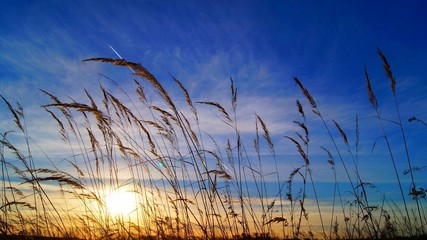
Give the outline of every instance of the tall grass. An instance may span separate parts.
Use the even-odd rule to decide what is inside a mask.
[[[301,166],[293,167],[291,159],[280,160],[280,164],[287,164],[293,169],[288,176],[283,176],[268,124],[261,116],[254,114],[253,147],[248,146],[248,139],[244,139],[239,126],[237,89],[230,78],[230,104],[226,107],[214,101],[194,101],[185,87],[178,79],[172,78],[185,103],[178,105],[159,80],[141,65],[121,59],[95,58],[84,60],[106,63],[130,68],[140,80],[134,80],[135,95],[119,87],[116,94],[99,85],[100,101],[85,89],[86,100],[61,99],[53,94],[42,90],[51,102],[41,107],[58,127],[60,139],[70,154],[59,164],[45,155],[44,159],[34,159],[33,153],[37,143],[32,142],[23,108],[19,104],[15,106],[2,96],[3,101],[16,125],[17,132],[8,130],[2,133],[0,142],[1,176],[0,229],[2,236],[12,235],[96,239],[192,239],[307,238],[338,239],[406,237],[425,237],[426,221],[425,190],[417,185],[407,143],[396,94],[396,81],[382,52],[378,51],[391,84],[398,118],[397,124],[402,134],[411,182],[411,192],[404,192],[391,147],[385,132],[383,137],[390,156],[403,204],[399,206],[382,194],[380,202],[373,202],[377,197],[367,190],[376,186],[363,180],[358,161],[359,141],[359,120],[356,116],[354,151],[351,146],[347,134],[337,121],[325,118],[314,98],[298,78],[293,78],[307,100],[315,117],[320,120],[334,150],[321,146],[325,151],[325,163],[333,169],[333,199],[331,206],[319,199],[317,183],[313,173],[317,170],[311,165],[313,144],[310,135],[309,116],[304,110],[304,102],[295,101],[302,120],[293,121],[297,128],[294,136],[286,136],[302,158]],[[129,214],[113,214],[108,208],[108,195],[118,190],[132,192],[136,205]],[[217,114],[217,124],[229,130],[225,137],[216,137],[203,126],[199,112],[208,109]],[[365,66],[365,73],[369,98],[382,130],[384,121]],[[337,177],[337,170],[344,171],[352,198],[344,200],[342,184]],[[154,90],[160,101],[150,102],[146,96],[146,88]],[[344,149],[338,143],[333,128],[337,131],[344,144]],[[416,207],[404,197],[410,194]],[[273,165],[273,171],[266,168],[266,162]],[[415,117],[410,121],[423,122]],[[334,162],[339,159],[341,167]]]

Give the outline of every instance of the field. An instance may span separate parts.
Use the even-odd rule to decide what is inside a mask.
[[[326,119],[314,97],[299,78],[292,79],[302,92],[302,100],[295,100],[294,110],[300,118],[294,120],[295,134],[284,137],[286,143],[296,149],[301,165],[293,166],[289,175],[283,176],[280,170],[285,161],[275,152],[276,145],[266,122],[257,114],[254,118],[254,136],[241,132],[237,114],[239,105],[238,90],[230,77],[229,106],[224,106],[214,101],[194,101],[180,81],[172,77],[176,85],[176,91],[182,93],[182,100],[174,100],[157,78],[141,65],[121,59],[97,58],[84,60],[111,64],[131,69],[138,79],[134,80],[135,88],[132,93],[117,87],[120,97],[101,86],[94,92],[102,98],[94,98],[91,91],[85,90],[86,100],[63,97],[42,90],[51,101],[40,108],[58,129],[58,140],[52,142],[70,150],[59,164],[53,161],[47,153],[42,160],[33,156],[33,152],[45,148],[32,141],[31,134],[26,127],[28,120],[20,103],[14,104],[1,97],[16,127],[1,133],[0,147],[1,167],[0,238],[6,239],[255,239],[420,239],[426,236],[427,226],[426,188],[418,183],[424,167],[412,165],[404,124],[418,124],[421,134],[427,124],[419,118],[402,119],[396,94],[396,80],[385,56],[379,49],[378,54],[390,84],[390,91],[395,100],[390,111],[395,111],[395,120],[382,118],[383,110],[372,87],[368,71],[364,71],[367,96],[375,114],[370,120],[376,124],[382,133],[381,142],[394,171],[388,173],[395,178],[394,188],[399,192],[400,201],[396,203],[381,192],[375,183],[366,182],[363,178],[364,169],[358,165],[359,143],[359,118],[355,117],[354,137],[349,137],[338,121]],[[331,148],[322,147],[325,161],[335,181],[329,187],[333,193],[330,204],[321,201],[319,184],[313,176],[317,169],[312,166],[313,157],[311,151],[313,145],[309,118],[314,118],[321,123]],[[395,147],[384,129],[390,121],[400,134],[402,143]],[[222,126],[228,131],[219,137],[208,131],[211,126]],[[217,119],[201,119],[199,113],[208,109]],[[405,188],[401,180],[403,175],[410,178],[410,189]],[[403,159],[395,157],[396,147],[405,153]],[[399,170],[395,161],[404,161],[407,168]],[[158,100],[154,102],[147,98],[147,92],[154,93]],[[266,169],[266,160],[274,167]],[[338,180],[338,175],[344,176],[345,182]]]

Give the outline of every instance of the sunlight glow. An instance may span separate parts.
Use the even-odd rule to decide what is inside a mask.
[[[135,193],[131,192],[121,189],[117,189],[106,195],[105,200],[106,205],[107,209],[111,215],[115,217],[120,216],[124,216],[128,215],[133,212],[136,208],[136,198]]]

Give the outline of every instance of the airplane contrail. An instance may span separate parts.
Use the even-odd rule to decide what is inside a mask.
[[[117,51],[110,45],[108,45],[111,49],[119,58],[123,60],[123,59]],[[135,72],[131,67],[128,67],[134,74]]]
[[[121,59],[123,59],[117,51],[110,45],[108,45],[117,56]]]

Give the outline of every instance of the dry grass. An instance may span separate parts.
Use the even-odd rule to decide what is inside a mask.
[[[316,238],[341,239],[384,238],[415,238],[425,236],[426,226],[425,207],[425,190],[418,187],[411,170],[412,189],[409,193],[403,191],[391,146],[384,134],[402,197],[404,211],[384,197],[381,204],[373,205],[367,188],[375,187],[362,179],[357,161],[359,134],[359,122],[356,116],[356,148],[353,152],[347,134],[337,121],[325,119],[314,98],[298,78],[293,78],[315,115],[321,120],[335,151],[323,148],[334,176],[332,211],[330,221],[326,222],[324,206],[319,200],[311,162],[310,128],[302,102],[297,99],[296,104],[301,120],[294,121],[297,127],[296,136],[286,136],[302,158],[301,165],[295,166],[288,177],[280,173],[271,131],[261,116],[255,114],[255,135],[253,141],[254,154],[246,149],[247,139],[242,139],[237,118],[238,100],[234,82],[230,78],[230,104],[232,111],[214,101],[193,101],[185,86],[172,76],[187,105],[179,108],[160,82],[142,65],[121,59],[94,58],[83,61],[97,61],[130,68],[143,82],[135,81],[136,101],[125,91],[123,96],[114,95],[101,86],[99,90],[102,100],[97,100],[86,90],[86,101],[63,100],[59,97],[42,90],[52,101],[42,107],[58,127],[60,137],[70,153],[62,165],[53,163],[47,155],[45,160],[52,168],[39,167],[43,159],[33,160],[31,136],[26,127],[23,107],[18,104],[14,105],[2,97],[4,103],[10,112],[17,129],[25,144],[22,150],[15,146],[11,132],[1,133],[0,145],[1,169],[0,236],[4,239],[188,239],[267,239]],[[107,208],[106,195],[116,189],[124,189],[135,194],[137,205],[129,215],[112,215]],[[226,124],[233,134],[215,140],[200,123],[199,107],[210,107],[221,114],[217,122]],[[376,111],[381,129],[382,123],[378,101],[373,92],[366,66],[364,70],[369,100]],[[392,74],[390,65],[382,52],[378,50],[393,93],[396,98],[396,79]],[[146,88],[154,89],[163,101],[155,104],[148,102],[145,92]],[[345,172],[351,189],[341,189],[337,179],[337,170]],[[344,148],[340,147],[330,129],[334,126],[343,140]],[[347,202],[343,201],[342,191],[350,191],[354,199]],[[265,162],[273,160],[275,165],[273,172],[266,171]],[[406,140],[396,99],[396,104],[402,138]],[[274,176],[278,183],[272,189],[269,184],[268,176]],[[409,208],[408,193],[416,204],[416,209]],[[407,151],[407,163],[412,171],[411,162]],[[308,198],[314,199],[313,207],[309,206]],[[414,117],[409,121],[425,123]],[[336,165],[335,159],[339,159],[341,166]]]

